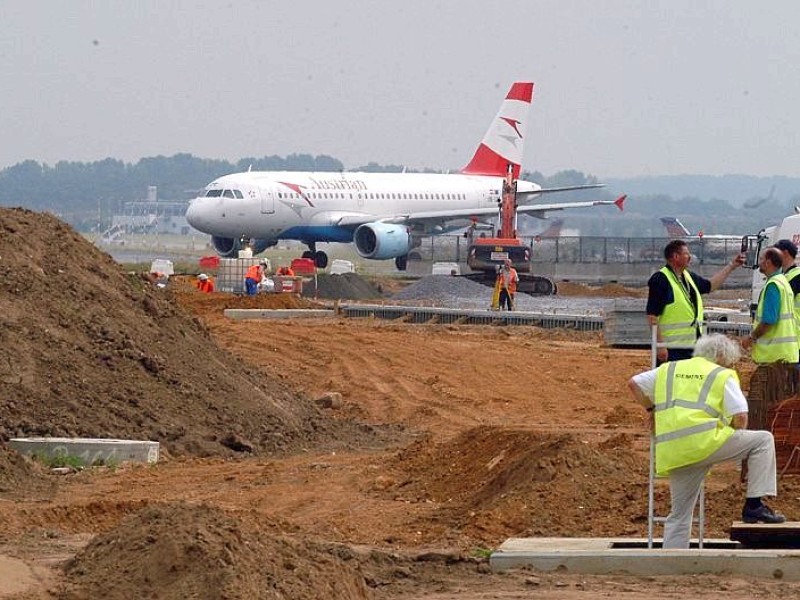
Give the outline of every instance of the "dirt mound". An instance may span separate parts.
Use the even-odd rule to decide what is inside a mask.
[[[631,452],[627,441],[613,444],[583,441],[573,434],[549,434],[489,427],[477,427],[443,444],[419,443],[402,452],[396,464],[398,485],[390,492],[415,501],[440,503],[442,507],[438,520],[441,525],[454,529],[462,529],[479,539],[486,537],[486,526],[491,526],[499,538],[514,536],[563,536],[620,535],[637,530],[635,524],[643,518],[641,507],[631,503],[632,499],[646,498],[647,462]]]
[[[0,443],[0,498],[7,500],[25,500],[49,498],[56,489],[55,481],[39,464],[27,459],[4,445]]]
[[[315,285],[314,279],[304,280],[302,296],[310,298],[367,300],[381,298],[381,291],[356,273],[328,274],[318,274]]]
[[[323,305],[293,293],[264,293],[251,296],[220,292],[209,294],[198,293],[194,285],[194,277],[177,276],[170,279],[169,287],[180,305],[191,314],[204,316],[212,312],[220,313],[227,309],[262,309],[266,310],[301,309],[310,309],[321,308]]]
[[[366,599],[371,597],[363,577],[350,565],[319,545],[295,539],[280,532],[280,528],[248,515],[229,515],[217,508],[179,504],[148,507],[125,519],[118,527],[96,538],[66,566],[68,583],[59,596],[66,599],[92,598],[127,599],[134,595],[140,598],[250,598],[257,599],[290,598],[301,600],[336,598]]]
[[[219,348],[201,323],[178,306],[171,289],[157,289],[137,274],[126,274],[116,263],[55,217],[19,209],[1,209],[0,214],[0,361],[4,393],[0,399],[0,440],[16,436],[76,436],[159,440],[168,453],[201,455],[286,450],[307,446],[311,441],[340,436],[341,429],[322,415],[310,400],[290,391],[283,382],[270,379]],[[267,301],[228,298],[238,306]],[[261,337],[266,326],[252,326],[250,334]],[[197,303],[214,302],[197,292]]]

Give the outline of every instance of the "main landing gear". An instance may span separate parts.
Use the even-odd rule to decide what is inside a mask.
[[[303,252],[302,258],[306,258],[314,260],[315,265],[317,268],[324,269],[328,266],[328,258],[327,254],[323,251],[317,251],[314,242],[308,244],[309,250]]]
[[[408,259],[408,255],[402,255],[404,256],[399,256],[395,258],[395,265],[398,271],[406,271]]]

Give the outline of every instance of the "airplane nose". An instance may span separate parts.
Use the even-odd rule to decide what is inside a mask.
[[[190,202],[185,214],[185,217],[190,226],[191,226],[199,231],[204,231],[208,224],[207,218],[207,212],[204,208],[204,202],[202,198],[197,198]]]

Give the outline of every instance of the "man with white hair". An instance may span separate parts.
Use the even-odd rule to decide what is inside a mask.
[[[777,492],[775,451],[773,435],[768,431],[746,429],[748,405],[739,385],[738,374],[731,368],[740,358],[739,345],[724,335],[713,334],[699,337],[692,358],[664,363],[660,366],[632,377],[628,384],[633,396],[651,415],[650,425],[654,436],[657,475],[670,477],[671,511],[665,523],[663,548],[689,548],[692,515],[706,474],[714,464],[730,461],[747,461],[747,493],[741,519],[748,523],[783,523],[786,517],[769,508],[761,499],[765,496],[775,496]]]

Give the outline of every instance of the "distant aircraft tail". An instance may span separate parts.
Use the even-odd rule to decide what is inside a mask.
[[[675,217],[661,217],[660,220],[664,226],[670,238],[680,238],[692,235],[686,227]]]
[[[506,176],[508,164],[512,165],[514,178],[519,177],[521,166],[525,129],[529,110],[533,95],[534,82],[515,82],[512,86],[469,164],[463,169],[461,173],[475,175]]]
[[[562,228],[564,224],[564,219],[554,219],[547,228],[537,235],[541,238],[548,238],[548,239],[560,237]]]

